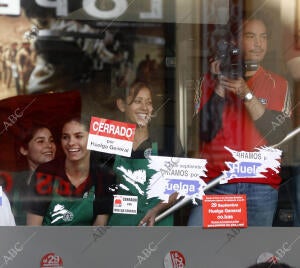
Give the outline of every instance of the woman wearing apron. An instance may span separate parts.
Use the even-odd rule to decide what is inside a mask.
[[[136,226],[141,225],[145,226],[162,225],[169,226],[173,225],[173,215],[170,216],[155,224],[155,217],[168,208],[176,201],[176,193],[171,195],[168,203],[164,203],[156,198],[147,199],[147,188],[149,184],[149,180],[153,174],[154,171],[148,168],[149,163],[147,158],[149,154],[154,155],[158,155],[158,143],[150,132],[149,123],[151,119],[153,110],[151,90],[146,84],[139,82],[135,82],[130,88],[126,95],[117,99],[117,107],[124,115],[126,122],[137,124],[133,143],[133,147],[131,157],[116,156],[113,168],[116,175],[119,186],[118,194],[123,195],[128,195],[137,197],[137,214],[120,214],[114,213],[109,220],[108,225],[115,226]],[[126,177],[131,173],[131,179],[139,175],[145,179],[133,182]],[[169,152],[171,156],[174,152]],[[182,148],[180,143],[180,148]]]
[[[39,166],[33,176],[30,186],[30,195],[32,199],[28,206],[27,225],[92,225],[95,220],[94,215],[97,215],[97,225],[105,225],[112,208],[112,194],[108,189],[110,184],[113,183],[112,176],[110,176],[100,169],[93,169],[90,161],[91,153],[87,150],[88,132],[88,123],[76,118],[70,120],[65,123],[62,129],[61,144],[65,157],[58,158],[45,164]],[[95,195],[95,190],[100,198],[98,210],[95,214],[93,210]]]

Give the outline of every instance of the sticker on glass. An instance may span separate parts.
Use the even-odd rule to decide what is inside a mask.
[[[113,213],[124,214],[137,214],[137,208],[138,198],[137,196],[123,195],[114,195],[113,212]]]
[[[165,256],[164,261],[164,267],[167,268],[184,268],[186,264],[185,258],[183,254],[181,252],[177,251],[171,251]]]
[[[221,180],[220,178],[220,183],[227,183],[229,180],[237,178],[241,179],[246,178],[267,178],[264,174],[271,170],[272,172],[279,173],[280,166],[280,162],[282,151],[271,147],[264,147],[256,148],[256,151],[236,151],[229,148],[225,146],[225,149],[229,151],[235,159],[237,161],[231,162],[225,162],[228,170],[224,171]]]
[[[61,257],[52,252],[43,256],[40,262],[40,268],[63,268],[63,262]]]
[[[207,184],[203,181],[202,177],[206,177],[206,166],[207,160],[203,159],[170,157],[156,156],[150,156],[148,167],[156,172],[151,177],[149,185],[147,189],[147,194],[148,198],[156,197],[168,203],[168,200],[170,195],[176,192],[178,193],[178,198],[183,196],[191,198],[195,203],[195,199],[201,199],[204,194],[203,190]]]

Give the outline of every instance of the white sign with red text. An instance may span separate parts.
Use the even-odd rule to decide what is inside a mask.
[[[225,195],[207,195],[203,196],[202,204],[203,222],[203,228],[245,228],[248,226],[247,217],[247,213],[246,194],[227,194]]]
[[[102,118],[92,117],[91,119],[89,136],[88,141],[87,149],[96,151],[125,156],[129,157],[131,154],[136,125]]]
[[[113,213],[122,214],[137,214],[137,210],[138,198],[137,196],[119,195],[114,195]]]

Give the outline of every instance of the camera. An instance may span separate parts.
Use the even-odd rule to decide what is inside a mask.
[[[217,46],[217,54],[216,56],[219,61],[220,59],[220,70],[221,74],[225,76],[233,79],[237,79],[239,77],[243,77],[245,73],[246,69],[245,63],[243,61],[241,52],[239,48],[237,47],[232,43],[224,39],[222,39],[218,41]]]
[[[220,66],[220,70],[221,74],[227,77],[234,79],[236,79],[240,77],[244,77],[246,71],[253,71],[257,70],[259,65],[258,62],[254,61],[245,61],[243,60],[243,56],[240,49],[233,44],[234,43],[229,42],[224,39],[222,39],[218,41],[217,46],[217,54],[216,52],[217,59],[221,61]]]

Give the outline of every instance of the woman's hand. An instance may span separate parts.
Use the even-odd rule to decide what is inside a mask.
[[[165,202],[161,202],[159,203],[154,207],[148,211],[141,221],[140,220],[139,226],[154,226],[155,222],[155,219],[157,215],[174,205],[177,199],[178,195],[178,194],[176,191],[169,196],[169,199],[167,203]]]
[[[139,225],[140,226],[154,226],[155,222],[155,219],[159,211],[156,209],[154,209],[157,207],[154,207],[154,208],[149,210],[140,222]]]

